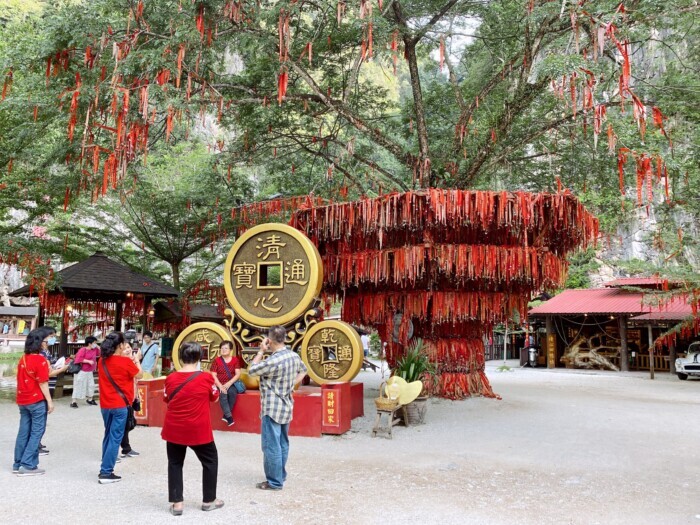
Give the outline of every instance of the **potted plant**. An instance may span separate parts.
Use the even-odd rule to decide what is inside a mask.
[[[406,406],[409,424],[415,424],[422,423],[424,419],[427,406],[427,400],[428,394],[425,388],[427,379],[434,379],[436,371],[435,365],[430,361],[424,341],[420,338],[413,338],[407,347],[403,356],[397,360],[396,364],[392,371],[392,374],[402,378],[409,383],[420,380],[424,386],[420,396]]]

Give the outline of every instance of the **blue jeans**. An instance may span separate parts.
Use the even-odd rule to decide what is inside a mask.
[[[289,447],[288,432],[289,424],[280,424],[274,421],[271,417],[266,415],[262,417],[261,428],[261,435],[262,449],[264,457],[264,470],[268,484],[273,487],[282,488],[287,476],[286,467]]]
[[[100,470],[100,475],[108,475],[113,472],[119,449],[124,433],[127,416],[127,407],[113,409],[101,409],[105,430],[102,446],[102,460]]]
[[[40,440],[44,433],[46,425],[47,405],[46,401],[42,401],[28,405],[19,405],[20,419],[20,424],[15,446],[13,470],[17,469],[21,466],[27,469],[34,469],[38,467],[38,452]]]

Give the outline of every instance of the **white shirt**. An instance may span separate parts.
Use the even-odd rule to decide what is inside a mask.
[[[367,334],[361,336],[361,338],[362,344],[364,349],[369,349],[370,342],[370,338]]]

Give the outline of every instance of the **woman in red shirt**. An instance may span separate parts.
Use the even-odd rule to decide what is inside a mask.
[[[232,355],[233,345],[232,341],[223,341],[220,345],[220,356],[211,363],[210,371],[220,392],[220,404],[223,414],[222,420],[230,426],[234,424],[232,413],[237,399],[237,391],[233,384],[240,378],[241,372],[241,366],[237,357]]]
[[[46,426],[46,414],[54,411],[54,405],[48,388],[49,372],[49,365],[47,359],[39,354],[43,340],[49,334],[41,329],[35,329],[29,333],[25,342],[25,352],[18,365],[16,401],[20,411],[20,424],[15,446],[13,468],[13,472],[20,476],[26,476],[44,474],[45,470],[38,468],[39,445]]]
[[[102,446],[102,461],[98,478],[100,484],[112,483],[121,481],[121,477],[114,474],[113,470],[116,462],[120,443],[123,437],[128,413],[127,407],[134,400],[134,380],[142,377],[143,373],[140,366],[139,354],[131,355],[129,346],[121,332],[111,332],[100,345],[100,352],[101,358],[98,365],[98,376],[100,400],[100,404],[105,430]],[[128,349],[129,355],[124,355]]]
[[[179,351],[179,359],[183,366],[179,371],[170,374],[165,381],[164,398],[167,404],[167,410],[161,436],[165,440],[168,459],[168,481],[170,512],[174,515],[181,515],[183,511],[183,467],[187,446],[194,451],[203,468],[203,497],[202,510],[207,511],[218,509],[224,505],[223,501],[216,498],[218,467],[218,454],[214,441],[210,416],[209,403],[217,401],[219,394],[211,374],[197,371],[202,351],[201,345],[194,343],[184,343]]]

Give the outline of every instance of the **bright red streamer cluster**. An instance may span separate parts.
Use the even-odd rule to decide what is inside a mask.
[[[459,399],[472,395],[495,396],[484,373],[484,347],[482,338],[495,324],[511,318],[515,311],[525,316],[527,303],[533,292],[560,284],[568,267],[564,256],[575,247],[594,243],[598,235],[598,221],[569,193],[541,194],[430,189],[319,207],[310,206],[295,213],[290,223],[315,241],[324,262],[324,292],[327,298],[343,299],[342,318],[347,321],[376,328],[387,343],[387,359],[392,366],[401,355],[411,333],[426,340],[431,360],[436,363],[437,375],[426,385],[433,394],[452,399]]]

